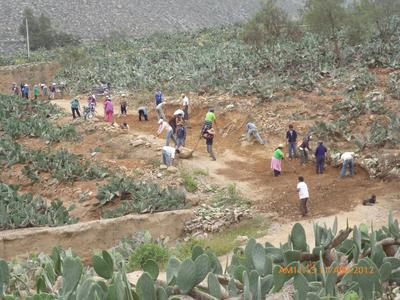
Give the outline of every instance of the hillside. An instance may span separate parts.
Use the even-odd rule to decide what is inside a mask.
[[[23,10],[27,7],[31,8],[38,14],[43,13],[49,16],[55,27],[60,28],[64,31],[78,36],[85,40],[91,40],[101,38],[113,32],[118,32],[131,36],[146,36],[156,32],[172,32],[241,22],[247,19],[256,12],[260,4],[260,0],[226,0],[222,1],[206,0],[197,1],[193,0],[156,0],[148,1],[130,0],[98,1],[87,0],[71,2],[58,0],[41,0],[37,1],[29,0],[17,0],[15,1],[3,1],[0,13],[0,52],[8,52],[23,47],[22,39],[18,34],[18,28],[20,24]],[[279,0],[278,3],[294,16],[304,0]]]

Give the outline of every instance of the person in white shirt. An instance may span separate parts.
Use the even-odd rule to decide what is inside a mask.
[[[307,184],[304,182],[304,178],[303,176],[299,176],[298,179],[297,190],[299,194],[300,204],[300,211],[302,216],[304,217],[308,212],[307,206],[307,202],[309,199],[309,193]]]
[[[166,118],[163,110],[164,102],[159,103],[156,107],[156,111],[159,119],[161,119],[165,120]]]
[[[173,147],[167,146],[163,146],[162,151],[162,156],[163,164],[164,164],[169,167],[170,166],[172,166],[175,158],[175,153],[179,153],[179,150],[177,150]]]
[[[189,107],[189,101],[188,97],[184,94],[181,95],[182,99],[182,103],[184,114],[184,119],[186,122],[189,118],[189,111],[188,113]]]
[[[158,123],[160,125],[158,130],[156,134],[157,138],[164,130],[165,128],[166,132],[166,146],[169,146],[169,140],[172,139],[176,146],[177,143],[173,135],[173,128],[169,125],[170,124],[162,119],[160,119]]]
[[[340,176],[343,177],[346,175],[347,166],[349,166],[349,173],[351,178],[353,175],[354,165],[353,158],[355,153],[353,152],[344,152],[341,156],[340,160],[341,160],[343,164],[342,167]]]

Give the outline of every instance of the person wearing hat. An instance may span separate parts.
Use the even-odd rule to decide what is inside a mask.
[[[182,99],[183,113],[184,111],[183,117],[185,121],[188,121],[189,119],[189,101],[188,97],[184,94],[181,95]]]
[[[301,144],[299,145],[299,149],[301,161],[301,165],[305,165],[308,161],[308,152],[312,150],[311,149],[309,145],[311,138],[312,140],[312,135],[307,135],[303,140]]]
[[[159,126],[160,125],[158,130],[156,134],[157,138],[165,129],[166,131],[166,141],[165,145],[168,146],[169,146],[169,142],[171,138],[175,144],[176,145],[177,143],[174,137],[172,128],[167,121],[164,121],[164,119],[160,119],[158,122]]]
[[[273,156],[271,160],[271,168],[273,171],[275,177],[277,177],[281,175],[282,167],[282,160],[284,159],[284,155],[282,151],[282,150],[284,147],[284,145],[283,144],[279,144],[277,148],[275,150],[273,154]]]
[[[204,137],[206,141],[207,151],[208,152],[210,156],[212,161],[215,161],[216,159],[212,148],[214,136],[215,136],[215,132],[213,128],[209,128],[211,129],[207,129],[203,134],[203,139]]]
[[[322,141],[320,141],[319,140],[318,145],[315,151],[316,163],[316,173],[319,174],[323,174],[324,170],[325,158],[327,152],[327,148],[324,146]]]

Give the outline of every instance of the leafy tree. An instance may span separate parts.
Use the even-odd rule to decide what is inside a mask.
[[[243,39],[247,42],[256,46],[260,46],[266,43],[269,44],[275,44],[280,38],[288,33],[293,29],[292,24],[287,13],[281,8],[276,5],[276,0],[267,0],[263,5],[262,9],[246,24],[243,35]]]
[[[334,51],[338,62],[341,63],[341,53],[339,43],[339,33],[345,24],[347,14],[345,6],[345,0],[307,0],[305,8],[304,17],[305,22],[309,25],[311,30],[319,34],[328,40],[332,40],[334,47]]]
[[[51,20],[43,14],[38,17],[35,16],[33,10],[29,8],[26,8],[23,13],[23,21],[19,28],[19,32],[26,40],[26,19],[28,22],[29,38],[30,46],[30,50],[36,50],[41,48],[50,49],[56,47],[63,47],[67,45],[78,44],[80,40],[71,35],[63,32],[58,32],[52,27]]]

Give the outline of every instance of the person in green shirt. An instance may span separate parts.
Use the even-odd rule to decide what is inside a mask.
[[[281,144],[275,149],[271,162],[271,168],[273,171],[275,177],[277,177],[281,175],[282,163],[283,158],[284,160],[284,155],[282,151],[282,150],[284,146],[285,145]]]
[[[81,116],[79,111],[80,105],[79,100],[76,98],[74,98],[71,102],[71,107],[72,113],[74,120],[76,117],[76,113],[79,118]]]
[[[214,123],[216,128],[217,126],[217,125],[215,113],[213,108],[210,108],[205,117],[205,118],[201,132],[201,136],[206,132],[212,128]]]
[[[36,101],[39,95],[39,88],[37,84],[35,84],[33,90],[34,98]]]

